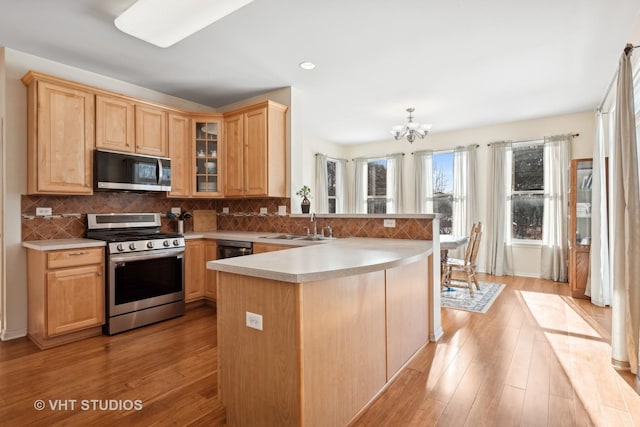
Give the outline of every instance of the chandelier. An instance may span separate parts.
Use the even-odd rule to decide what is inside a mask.
[[[432,126],[431,124],[421,124],[413,121],[412,113],[416,110],[413,108],[407,108],[406,112],[409,112],[408,122],[404,125],[399,125],[391,127],[391,134],[394,136],[395,140],[399,140],[406,136],[406,139],[411,143],[413,143],[416,137],[423,138],[428,134]]]

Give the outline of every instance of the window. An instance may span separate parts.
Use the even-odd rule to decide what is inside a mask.
[[[512,239],[527,240],[542,240],[542,230],[544,203],[544,148],[543,141],[532,141],[512,145],[512,163],[511,208]]]
[[[367,161],[367,213],[387,213],[387,159],[377,159]]]
[[[327,166],[328,192],[327,190],[328,198],[328,213],[336,213],[337,202],[336,193],[336,161],[332,159],[327,159]]]
[[[432,187],[433,195],[433,211],[444,215],[440,220],[440,234],[452,234],[453,198],[454,168],[454,154],[451,150],[446,152],[433,153]]]

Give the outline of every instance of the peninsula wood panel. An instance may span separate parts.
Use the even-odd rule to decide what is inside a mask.
[[[101,148],[125,152],[133,152],[135,144],[135,117],[134,104],[129,100],[103,95],[96,95],[96,147]]]
[[[235,426],[301,426],[301,399],[299,392],[301,385],[300,369],[299,318],[299,285],[223,272],[219,272],[217,302],[220,385],[220,397],[227,410],[227,424]],[[246,311],[263,315],[263,332],[246,326]]]
[[[205,278],[205,289],[204,294],[205,298],[210,300],[215,301],[217,297],[217,275],[216,271],[212,270],[206,269]],[[217,244],[215,241],[205,240],[205,262],[217,259]]]
[[[385,280],[384,271],[302,284],[302,309],[303,387],[302,392],[304,413],[303,426],[345,426],[369,402],[386,383],[385,330]]]
[[[386,293],[387,303],[386,308],[387,330],[387,380],[391,379],[410,358],[417,351],[428,342],[429,329],[428,324],[428,265],[426,257],[420,261],[407,265],[386,270]]]

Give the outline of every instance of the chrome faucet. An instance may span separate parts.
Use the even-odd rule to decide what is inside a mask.
[[[314,238],[318,236],[317,230],[317,226],[316,217],[315,213],[311,213],[310,216],[310,220],[313,224],[313,236]]]

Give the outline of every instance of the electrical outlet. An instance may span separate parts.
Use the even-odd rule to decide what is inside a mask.
[[[224,214],[229,214],[229,207],[223,207],[222,212]]]
[[[181,213],[181,208],[179,207],[172,207],[171,209],[171,213],[175,214],[176,215],[180,215]]]
[[[52,214],[52,208],[48,207],[37,207],[36,210],[36,216],[51,216]]]
[[[246,325],[247,327],[262,331],[263,329],[263,317],[262,315],[246,311]]]
[[[286,216],[286,205],[280,205],[278,208],[278,215],[282,216]]]
[[[266,215],[268,212],[266,207],[261,207],[259,213],[262,215]]]
[[[397,227],[396,226],[396,220],[394,219],[384,219],[383,223],[384,227],[393,228]]]

